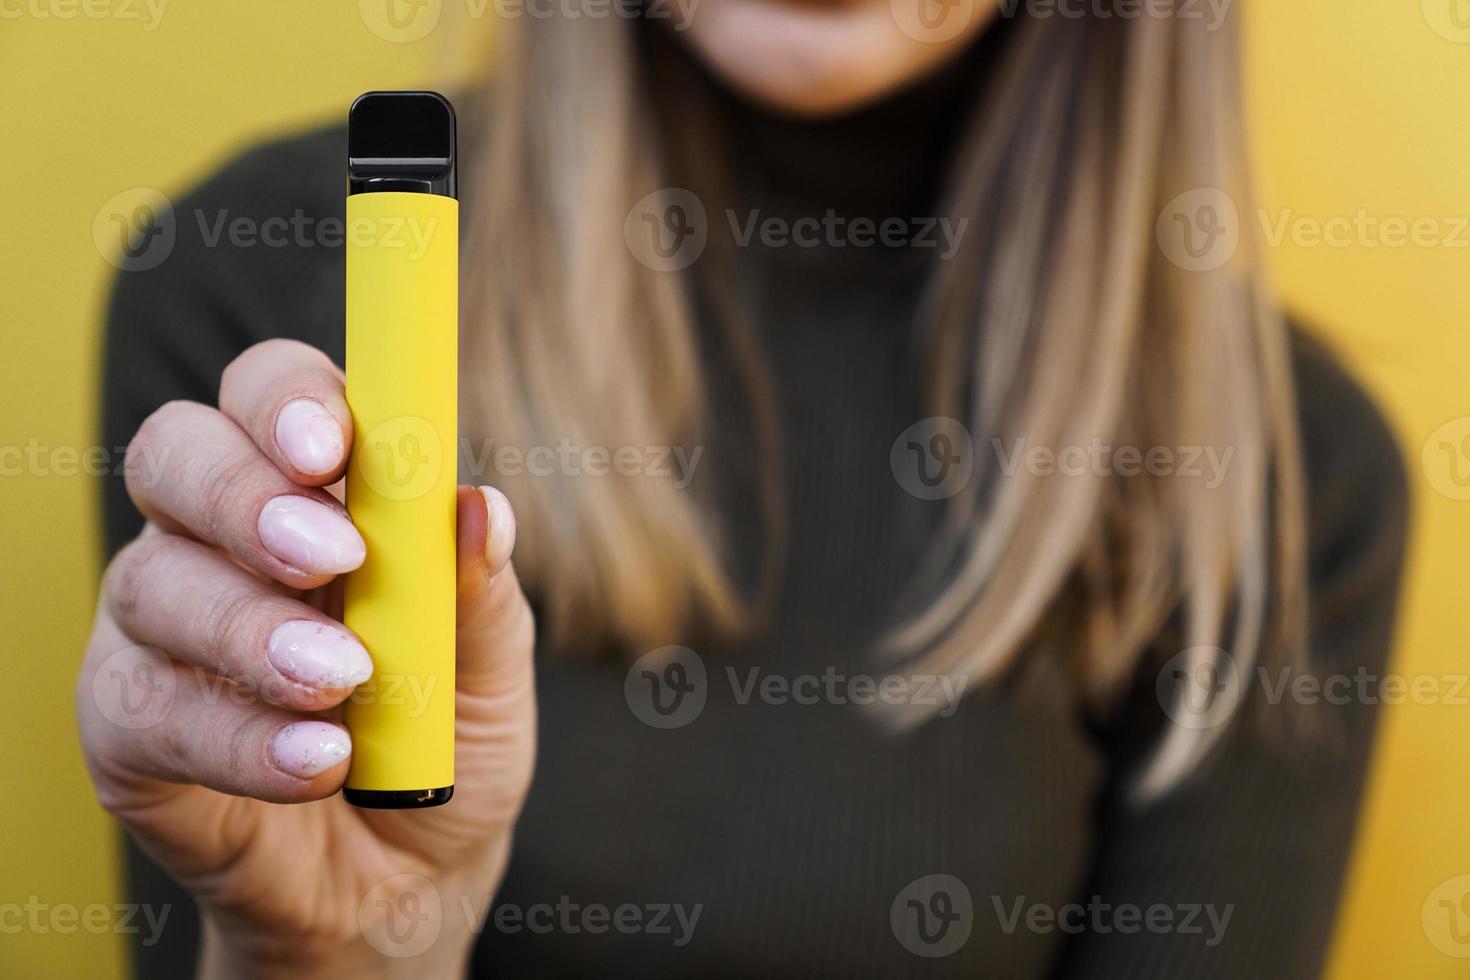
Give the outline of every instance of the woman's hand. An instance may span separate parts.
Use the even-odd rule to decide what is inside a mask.
[[[395,963],[420,976],[459,972],[473,936],[473,920],[499,882],[534,760],[533,617],[510,563],[516,527],[510,505],[497,491],[459,488],[456,788],[450,804],[430,810],[357,810],[339,796],[352,749],[338,707],[372,671],[368,652],[336,619],[336,577],[362,563],[364,546],[339,502],[324,488],[341,478],[353,435],[341,374],[323,354],[302,344],[270,340],[243,353],[223,374],[218,410],[186,401],[165,404],[144,423],[129,448],[128,491],[149,524],[109,567],[78,687],[77,710],[86,759],[102,804],[125,823],[143,847],[195,895],[204,914],[206,974],[372,975]]]

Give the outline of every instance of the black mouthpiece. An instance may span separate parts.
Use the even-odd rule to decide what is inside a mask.
[[[348,113],[348,194],[392,191],[434,194],[456,198],[456,132],[454,111],[448,100],[438,93],[423,91],[382,91],[365,93],[355,100]]]

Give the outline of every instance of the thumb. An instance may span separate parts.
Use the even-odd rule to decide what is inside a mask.
[[[509,501],[496,489],[460,487],[457,493],[457,630],[454,794],[445,806],[425,809],[359,811],[359,816],[382,838],[442,871],[457,870],[463,887],[496,888],[508,854],[510,834],[526,796],[534,766],[536,727],[533,657],[535,627],[532,612],[518,582],[511,562],[516,522]]]
[[[509,831],[520,812],[534,766],[536,723],[533,660],[535,629],[532,612],[518,582],[510,557],[515,541],[515,517],[508,500],[497,489],[460,487],[457,498],[457,617],[455,791],[448,805],[430,810],[376,811],[371,819],[382,829],[416,843],[419,851],[446,861],[467,860],[467,852],[489,851],[491,858],[503,860]]]
[[[511,558],[516,538],[516,518],[507,497],[498,490],[490,487],[459,487],[457,503],[458,551],[457,647],[456,686],[462,698],[483,698],[498,702],[517,697],[532,697],[532,652],[535,638],[534,616],[518,581]]]

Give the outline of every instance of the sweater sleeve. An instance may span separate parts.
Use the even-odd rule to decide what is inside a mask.
[[[1142,738],[1122,737],[1110,746],[1116,772],[1099,806],[1097,847],[1089,880],[1068,920],[1070,936],[1056,969],[1057,977],[1303,978],[1322,971],[1357,821],[1391,640],[1406,524],[1406,481],[1398,447],[1369,400],[1316,345],[1298,337],[1294,352],[1309,503],[1310,683],[1323,685],[1297,705],[1279,673],[1242,672],[1240,714],[1201,770],[1163,798],[1141,808],[1125,799],[1125,778],[1145,751]],[[1152,715],[1154,736],[1167,724],[1156,692],[1157,665],[1139,682],[1129,713],[1132,732],[1139,718]],[[1286,734],[1271,715],[1305,708],[1318,724],[1302,734]]]
[[[119,273],[107,313],[104,343],[101,426],[105,445],[123,447],[150,413],[168,400],[185,399],[215,405],[221,372],[242,350],[272,337],[300,338],[342,362],[342,253],[343,189],[339,161],[345,157],[345,132],[326,130],[257,147],[242,155],[174,203],[175,243],[157,267]],[[142,523],[117,473],[104,487],[105,530],[109,555],[137,533]]]

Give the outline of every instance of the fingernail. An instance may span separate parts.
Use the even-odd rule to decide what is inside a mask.
[[[277,417],[275,432],[276,440],[287,460],[302,473],[316,475],[331,472],[342,462],[345,446],[341,425],[322,404],[312,399],[300,398],[291,401],[282,407]]]
[[[282,623],[273,630],[268,641],[268,658],[275,667],[288,677],[318,689],[339,690],[351,688],[366,681],[371,675],[373,667],[371,659],[364,647],[346,631],[315,621],[295,620]]]
[[[485,546],[487,562],[493,570],[507,560],[515,542],[516,521],[513,510],[506,496],[495,487],[481,486],[477,489],[484,499],[487,507],[487,537]]]
[[[334,574],[350,571],[360,566],[365,557],[365,543],[350,521],[324,504],[303,496],[287,495],[274,498],[264,506],[258,520],[258,532],[265,547],[279,559],[308,572]]]
[[[271,748],[277,764],[284,771],[303,778],[314,777],[348,758],[351,751],[351,740],[347,732],[338,726],[318,721],[303,721],[287,725],[276,734]]]

